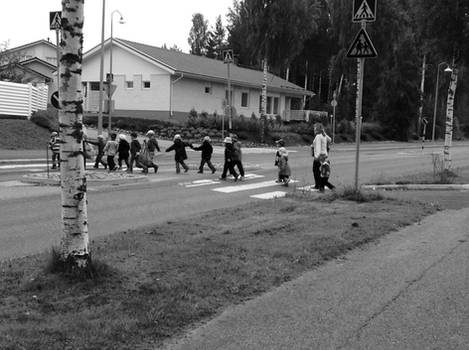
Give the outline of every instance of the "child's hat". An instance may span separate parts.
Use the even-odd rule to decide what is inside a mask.
[[[288,154],[287,150],[283,147],[280,147],[279,150],[278,150],[281,155],[286,155],[284,156],[288,155]]]
[[[174,134],[174,140],[178,140],[179,139],[180,140],[181,139],[181,135],[180,134],[176,134],[175,136]]]
[[[224,141],[222,142],[230,144],[232,143],[232,141],[231,137],[225,137]]]
[[[202,139],[205,141],[206,141],[210,142],[211,140],[209,136],[206,136]]]
[[[156,133],[152,130],[148,130],[146,134],[146,136],[154,135]]]

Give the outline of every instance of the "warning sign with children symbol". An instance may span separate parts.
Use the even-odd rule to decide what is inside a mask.
[[[353,7],[353,13],[352,22],[360,22],[364,21],[368,22],[375,21],[376,17],[376,0],[354,0]]]
[[[362,28],[354,40],[348,51],[346,56],[349,58],[372,58],[377,56],[377,52],[372,43],[370,38],[364,28]]]

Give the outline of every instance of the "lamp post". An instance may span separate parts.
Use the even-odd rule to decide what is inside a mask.
[[[113,71],[112,67],[113,63],[113,54],[112,56],[113,50],[113,17],[115,13],[118,13],[120,16],[119,24],[124,24],[125,22],[122,15],[119,10],[114,10],[111,14],[111,23],[110,46],[110,66],[109,75],[107,81],[108,79],[108,134],[112,133],[111,132],[112,107],[111,98],[111,87],[113,80]]]
[[[432,141],[434,144],[435,140],[435,133],[436,117],[438,100],[439,82],[439,78],[440,66],[448,63],[444,61],[440,63],[439,63],[437,67],[437,76],[435,88],[435,92],[434,111],[433,116],[432,135]],[[445,72],[452,72],[452,69],[448,66],[445,70]]]
[[[104,70],[104,41],[105,19],[105,0],[102,0],[102,20],[101,37],[100,60],[100,71],[99,94],[98,117],[98,135],[102,135],[103,123],[103,94],[104,84],[103,80]]]

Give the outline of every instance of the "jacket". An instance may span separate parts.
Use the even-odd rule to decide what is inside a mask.
[[[233,157],[234,149],[232,144],[227,143],[226,145],[225,143],[225,152],[224,150],[225,161],[233,161]]]
[[[198,147],[193,147],[194,150],[198,151],[202,151],[201,158],[206,160],[210,160],[213,152],[213,148],[209,141],[205,141]]]
[[[61,141],[59,137],[51,137],[51,139],[49,141],[49,147],[52,151],[54,153],[59,153],[60,151],[60,143]]]
[[[232,161],[241,161],[242,159],[241,142],[237,141],[236,140],[233,144],[233,150]]]
[[[157,140],[154,138],[149,138],[148,142],[147,143],[149,152],[154,153],[156,149],[159,153],[160,151],[160,149]]]
[[[136,153],[140,152],[141,148],[142,148],[140,142],[137,140],[135,139],[131,141],[130,146],[130,151],[131,155],[135,156],[136,154]]]
[[[109,140],[106,144],[104,148],[104,153],[108,156],[115,156],[117,152],[118,148],[118,144],[117,141]]]
[[[103,139],[99,138],[95,141],[87,140],[86,142],[90,144],[95,145],[98,147],[98,153],[99,155],[103,155],[104,151],[105,143]]]
[[[128,157],[130,149],[130,146],[127,140],[122,139],[119,141],[118,150],[119,155],[126,157]]]
[[[190,146],[191,145],[179,139],[178,139],[174,141],[173,145],[172,145],[166,149],[166,152],[175,151],[175,161],[179,162],[183,161],[187,159],[187,154],[185,148]]]

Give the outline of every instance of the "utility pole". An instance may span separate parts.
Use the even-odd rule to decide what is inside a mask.
[[[425,81],[426,61],[426,55],[423,56],[422,69],[421,77],[420,94],[419,109],[418,113],[419,113],[418,117],[417,132],[417,136],[419,136],[421,131],[422,125],[423,110],[424,96],[424,85]]]
[[[103,129],[103,105],[104,75],[104,52],[105,18],[105,0],[102,0],[102,16],[101,37],[100,60],[100,73],[99,94],[98,117],[98,135],[102,135]]]

